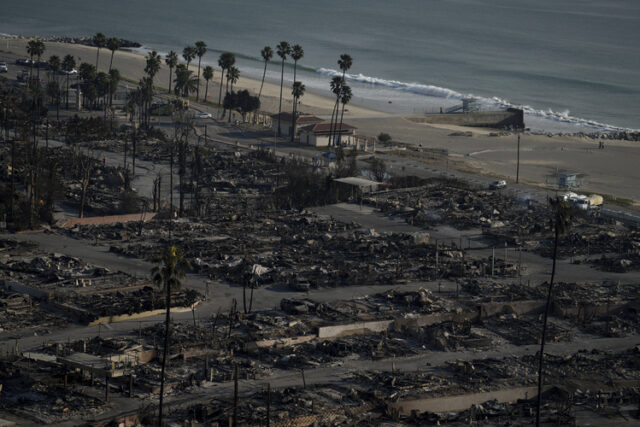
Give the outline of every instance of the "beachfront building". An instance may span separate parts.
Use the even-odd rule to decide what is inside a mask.
[[[352,198],[355,194],[355,190],[361,194],[366,194],[378,191],[379,188],[383,186],[383,184],[379,182],[371,180],[361,177],[345,177],[343,178],[337,178],[333,180],[337,185],[342,186],[352,192]]]
[[[299,128],[300,143],[318,147],[322,147],[329,146],[329,138],[331,131],[331,124],[326,122],[313,124]],[[334,124],[333,134],[339,134],[340,144],[349,146],[356,144],[356,138],[355,134],[356,128],[345,123],[339,124]],[[339,139],[336,136],[336,141]]]
[[[292,131],[293,123],[293,112],[282,112],[278,114],[271,115],[272,123],[272,128],[275,134],[278,130],[278,117],[280,117],[280,124],[281,136],[290,136]],[[313,124],[323,122],[323,120],[313,115],[298,115],[296,122],[296,133],[299,133],[300,128]]]

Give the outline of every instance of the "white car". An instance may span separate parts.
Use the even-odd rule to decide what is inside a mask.
[[[78,73],[79,72],[75,69],[68,70],[64,69],[62,69],[58,72],[61,74],[66,75],[74,75]]]
[[[491,189],[501,189],[506,187],[507,185],[506,181],[504,180],[499,180],[491,183],[489,187]]]
[[[0,62],[0,73],[7,73],[8,71],[8,67],[6,63],[2,62],[1,64]]]
[[[193,116],[197,119],[203,119],[212,118],[212,114],[211,113],[203,112],[198,112]]]

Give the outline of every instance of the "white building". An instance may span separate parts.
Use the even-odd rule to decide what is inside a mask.
[[[329,138],[331,131],[331,124],[326,122],[322,123],[318,123],[305,126],[299,129],[300,143],[320,147],[329,146]],[[334,124],[333,134],[339,135],[340,145],[353,145],[355,142],[355,132],[356,128],[345,123],[339,124]],[[338,136],[336,136],[336,145],[338,142]]]
[[[280,126],[280,136],[290,136],[293,125],[293,113],[289,112],[282,112],[279,114],[275,114],[271,116],[272,122],[272,128],[275,134],[278,130],[278,126]],[[298,115],[296,122],[296,132],[298,135],[300,128],[317,123],[321,123],[323,120],[315,116],[309,115]],[[280,124],[278,124],[278,117],[280,120]]]

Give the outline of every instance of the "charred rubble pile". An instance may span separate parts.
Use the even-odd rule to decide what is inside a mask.
[[[556,315],[570,320],[583,330],[594,334],[611,337],[621,337],[636,334],[640,331],[640,292],[636,284],[622,284],[612,281],[606,281],[602,283],[559,283],[556,289],[553,301],[553,309]]]
[[[640,249],[640,232],[628,228],[623,225],[611,225],[607,223],[587,223],[580,221],[572,220],[569,230],[559,238],[558,247],[558,258],[565,258],[583,256],[606,271],[616,271],[614,265],[625,257],[636,258],[635,262],[631,263],[627,266],[621,265],[621,272],[640,268],[637,260]],[[546,257],[551,257],[553,253],[553,241],[551,237],[541,240],[535,251]]]
[[[404,216],[410,223],[428,228],[444,224],[460,229],[483,228],[486,235],[498,238],[509,235],[513,239],[521,235],[534,235],[548,229],[548,213],[543,205],[530,200],[519,200],[496,191],[488,191],[474,188],[463,182],[439,178],[435,178],[425,186],[407,189],[400,189],[378,194],[364,200],[369,204],[374,205],[387,215]]]
[[[197,272],[208,275],[213,279],[223,279],[233,283],[260,286],[272,284],[286,284],[294,289],[305,290],[311,287],[402,283],[406,281],[468,276],[475,277],[490,275],[491,260],[465,257],[461,250],[439,244],[438,249],[426,239],[409,233],[403,234],[380,235],[371,230],[361,230],[358,224],[348,224],[322,218],[305,211],[287,211],[278,213],[260,212],[252,218],[241,218],[228,214],[220,214],[198,222],[186,220],[175,221],[170,225],[168,221],[156,220],[151,222],[79,227],[66,233],[89,240],[100,239],[110,245],[113,252],[151,260],[159,258],[163,246],[169,243],[169,229],[172,228],[172,242],[180,247]],[[493,271],[498,275],[514,275],[517,271],[514,264],[496,260]]]
[[[49,312],[41,306],[41,302],[33,299],[28,295],[13,291],[0,288],[0,333],[4,333],[12,337],[24,335],[42,336],[47,334],[53,329],[58,329],[67,326],[68,320],[62,316]]]
[[[238,405],[234,406],[234,397],[209,399],[204,402],[174,412],[170,418],[177,420],[188,420],[206,425],[226,425],[236,413],[238,424],[247,425],[267,425],[267,417],[271,425],[290,426],[330,425],[332,426],[353,425],[354,419],[370,425],[380,416],[370,411],[379,412],[379,405],[371,392],[363,388],[346,384],[325,385],[327,386],[290,387],[271,389],[266,387],[241,396]]]
[[[41,425],[47,425],[62,422],[71,418],[86,418],[101,414],[109,408],[101,398],[86,393],[79,389],[70,389],[65,386],[64,380],[65,372],[63,367],[53,361],[40,361],[36,363],[27,358],[13,356],[0,361],[0,381],[3,385],[0,409],[7,412]]]
[[[30,322],[26,318],[10,325],[41,326],[64,323],[63,318],[82,323],[89,323],[103,317],[133,314],[165,308],[165,299],[161,289],[151,284],[148,278],[134,276],[121,272],[112,272],[103,267],[98,267],[84,262],[77,258],[55,253],[44,253],[38,250],[22,251],[4,251],[0,257],[0,282],[4,288],[6,295],[5,305],[21,312],[25,310],[32,315]],[[173,307],[190,307],[202,299],[202,295],[192,289],[186,289],[172,295],[171,303]]]

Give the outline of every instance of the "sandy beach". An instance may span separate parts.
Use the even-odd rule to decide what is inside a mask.
[[[554,180],[549,176],[557,170],[567,169],[585,175],[583,191],[600,193],[640,201],[640,174],[637,170],[640,158],[637,142],[623,141],[606,141],[605,150],[598,149],[598,140],[573,136],[552,136],[523,134],[521,138],[520,165],[520,182],[553,187]],[[517,144],[516,134],[496,136],[486,129],[463,128],[473,133],[471,137],[455,135],[459,128],[441,125],[431,126],[410,121],[401,116],[384,113],[356,105],[350,105],[344,119],[358,128],[358,133],[369,136],[375,136],[382,132],[389,133],[395,141],[430,148],[446,149],[456,159],[465,161],[466,166],[481,174],[503,177],[514,181],[516,172]],[[125,78],[137,81],[144,75],[144,57],[139,54],[122,50],[115,53],[113,64]],[[96,63],[96,49],[88,46],[53,42],[46,42],[45,59],[53,55],[64,56],[71,53],[78,62]],[[300,111],[323,116],[330,115],[334,100],[308,91],[302,99]],[[280,85],[265,82],[262,97],[262,111],[277,112]],[[26,39],[0,39],[0,50],[26,57]],[[261,81],[242,77],[235,87],[245,89],[257,94]],[[209,85],[209,100],[217,101],[221,71],[215,70],[214,76]],[[168,88],[169,70],[164,62],[156,78],[156,86]],[[103,48],[100,53],[100,70],[107,71],[111,52]],[[289,88],[284,88],[283,111],[291,111],[292,103]],[[197,64],[190,67],[196,74]],[[204,83],[200,93],[204,95]]]
[[[84,45],[55,42],[45,42],[46,48],[43,58],[44,60],[55,54],[61,58],[68,54],[74,56],[78,65],[83,61],[95,65],[96,61],[96,48]],[[113,67],[119,70],[122,76],[130,80],[137,81],[144,76],[145,59],[141,54],[125,50],[119,50],[114,53]],[[330,115],[335,100],[307,91],[301,100],[300,111],[305,113],[321,115]],[[261,110],[277,113],[278,107],[280,86],[265,81],[261,99]],[[29,39],[3,38],[0,42],[0,50],[5,51],[26,57],[26,45]],[[241,75],[234,88],[246,89],[257,95],[260,89],[261,81],[244,77],[240,69]],[[209,101],[217,102],[219,92],[221,72],[219,68],[214,70],[214,75],[209,84],[208,97]],[[163,60],[161,68],[155,79],[155,86],[167,89],[169,84],[169,69]],[[384,114],[373,110],[352,105],[348,105],[349,112],[345,115],[374,116]],[[107,48],[100,49],[99,71],[108,71],[111,52]],[[292,106],[291,88],[286,86],[287,80],[283,89],[283,111],[292,111]],[[203,98],[205,91],[205,80],[201,77],[200,94]],[[190,64],[190,70],[197,76],[197,60]]]

